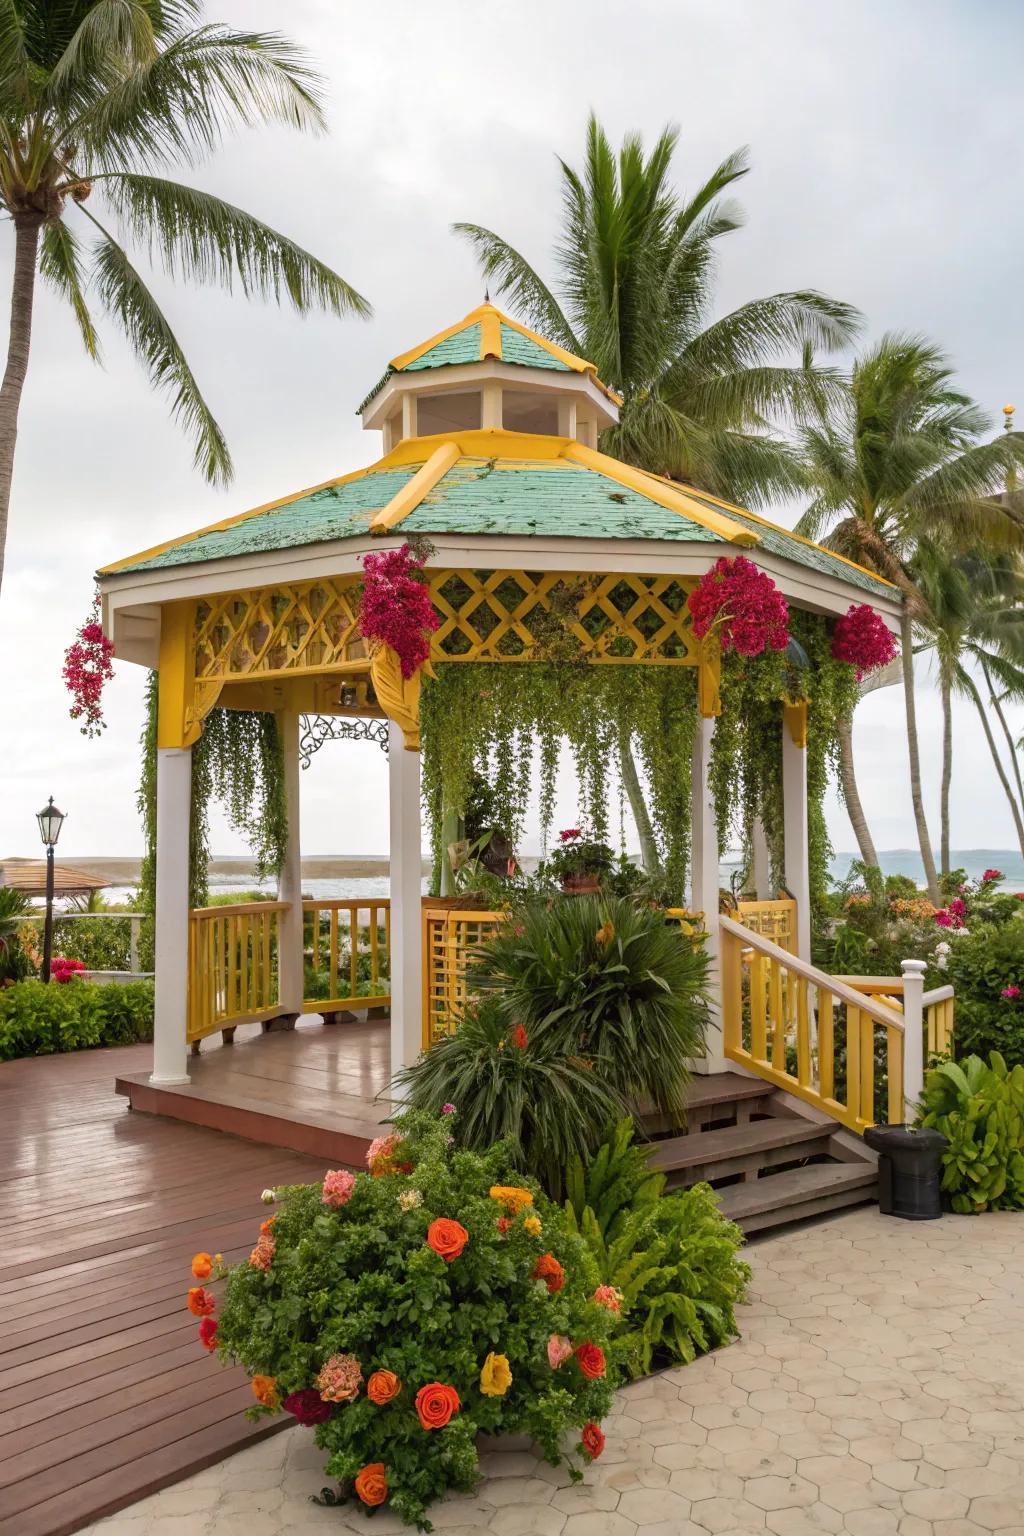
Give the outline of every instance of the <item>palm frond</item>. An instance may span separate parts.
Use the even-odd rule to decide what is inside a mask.
[[[152,21],[152,6],[144,0],[98,0],[85,11],[62,54],[50,71],[42,100],[58,102],[71,91],[87,88],[94,96],[104,81],[111,87],[133,68],[151,63],[158,57],[158,49]]]
[[[507,295],[513,308],[523,317],[524,321],[552,341],[579,355],[582,348],[555,297],[523,256],[493,232],[481,226],[457,221],[451,227],[453,232],[468,240],[472,246],[483,276],[495,293]]]
[[[158,254],[167,270],[174,275],[206,283],[216,283],[230,291],[236,278],[245,294],[279,299],[286,293],[299,314],[320,307],[338,315],[355,314],[365,318],[372,312],[370,304],[334,271],[293,242],[243,210],[206,192],[161,178],[116,172],[95,180],[117,210],[133,237]]]
[[[23,18],[15,0],[0,0],[0,98],[3,102],[5,112],[25,113],[29,108],[32,97],[29,70],[29,55]]]
[[[88,355],[94,360],[99,361],[99,346],[97,333],[85,299],[79,243],[73,232],[62,219],[43,226],[40,255],[40,273],[49,284],[71,304]]]
[[[104,307],[119,323],[147,371],[153,388],[170,394],[172,416],[195,441],[194,463],[212,483],[227,483],[233,470],[224,436],[205,401],[186,358],[163,313],[120,245],[94,220],[102,234],[94,252],[94,277]]]

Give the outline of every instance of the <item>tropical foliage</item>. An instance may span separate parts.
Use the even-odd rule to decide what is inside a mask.
[[[225,439],[170,323],[115,230],[158,261],[169,276],[289,303],[301,314],[320,307],[339,315],[368,313],[365,300],[328,266],[244,210],[164,174],[169,166],[199,164],[235,129],[274,123],[314,132],[325,126],[318,80],[296,47],[283,36],[203,22],[200,0],[72,0],[58,6],[47,0],[6,0],[0,8],[0,99],[6,130],[0,143],[0,203],[15,236],[12,315],[6,370],[0,392],[0,576],[1,580],[19,408],[29,360],[36,273],[72,308],[87,354],[97,360],[101,352],[91,304],[95,300],[125,337],[193,443],[195,464],[211,482],[228,480],[232,465]]]
[[[128,1044],[153,1038],[153,984],[149,982],[95,984],[78,982],[62,986],[28,979],[0,989],[0,1062],[20,1057]]]
[[[328,1453],[327,1472],[340,1481],[342,1499],[352,1498],[370,1508],[384,1504],[409,1523],[429,1531],[428,1506],[450,1488],[471,1489],[478,1478],[477,1433],[527,1433],[553,1466],[567,1460],[574,1479],[581,1475],[569,1444],[590,1460],[604,1447],[599,1424],[609,1409],[614,1378],[605,1358],[612,1314],[594,1298],[599,1279],[589,1249],[532,1182],[524,1183],[501,1144],[480,1155],[450,1148],[448,1130],[458,1115],[437,1116],[407,1115],[394,1133],[371,1146],[367,1173],[329,1172],[322,1183],[277,1191],[277,1207],[260,1232],[249,1260],[228,1271],[223,1304],[206,1284],[193,1285],[188,1296],[202,1343],[250,1372],[255,1400],[253,1417],[284,1410],[315,1429],[317,1443]],[[219,1278],[208,1253],[193,1260],[194,1280]]]
[[[988,1063],[973,1055],[960,1063],[943,1062],[926,1076],[921,1124],[939,1130],[948,1140],[942,1154],[942,1188],[949,1194],[954,1212],[973,1215],[989,1209],[1024,1210],[1024,1065],[1018,1064],[1010,1069],[998,1052],[991,1052]]]

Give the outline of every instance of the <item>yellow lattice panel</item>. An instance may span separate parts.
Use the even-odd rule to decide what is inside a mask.
[[[777,900],[742,901],[738,903],[737,918],[745,927],[776,944],[790,953],[796,954],[797,903],[794,899],[785,898]]]
[[[368,667],[367,649],[359,632],[356,605],[357,577],[346,577],[252,590],[201,600],[195,606],[193,630],[194,671],[196,684],[246,678],[303,676],[344,668],[358,662]]]
[[[577,643],[579,659],[594,663],[699,665],[700,655],[685,600],[693,583],[670,576],[569,574],[548,572],[459,570],[431,572],[431,597],[442,624],[433,637],[432,655],[435,662],[482,661],[497,662],[542,659],[551,642],[552,620],[563,614],[564,631]]]
[[[494,933],[504,918],[502,913],[425,907],[423,914],[423,973],[424,995],[423,1018],[423,1044],[425,1049],[455,1030],[463,1014],[470,991],[467,974],[474,949]]]

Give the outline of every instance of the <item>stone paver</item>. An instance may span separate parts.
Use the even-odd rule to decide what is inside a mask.
[[[606,1424],[607,1450],[576,1487],[519,1445],[485,1452],[482,1483],[473,1495],[451,1497],[430,1511],[436,1529],[448,1536],[692,1536],[745,1531],[806,1536],[1024,1536],[1024,1213],[946,1219],[934,1224],[903,1223],[865,1210],[761,1242],[748,1253],[755,1275],[739,1342],[691,1365],[623,1388]],[[308,1502],[327,1480],[310,1432],[296,1428],[241,1453],[88,1528],[87,1536],[309,1536],[321,1530],[389,1536],[406,1528],[385,1509],[368,1526],[360,1509],[324,1509]]]

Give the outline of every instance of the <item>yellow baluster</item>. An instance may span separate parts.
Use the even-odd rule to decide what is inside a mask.
[[[846,1039],[847,1071],[846,1096],[847,1108],[852,1121],[856,1122],[859,1116],[861,1097],[861,1047],[862,1037],[860,1025],[860,1010],[847,1002],[846,1009]]]
[[[796,1005],[796,1031],[797,1077],[799,1083],[802,1087],[809,1088],[811,1084],[811,1060],[808,992],[808,981],[802,977],[791,978],[791,983],[795,983]]]
[[[767,1064],[767,1032],[764,957],[755,952],[751,954],[750,969],[751,1054],[755,1061]]]
[[[328,993],[329,997],[335,998],[340,996],[340,980],[338,974],[338,911],[337,907],[332,907],[329,916],[329,948]]]
[[[865,1124],[873,1124],[875,1120],[874,1103],[874,1074],[875,1070],[874,1051],[874,1023],[870,1016],[861,1011],[861,1041],[860,1060],[861,1082],[860,1117]]]
[[[783,973],[778,961],[771,957],[769,961],[769,997],[771,1036],[771,1065],[779,1072],[785,1072],[786,1023],[783,1007]]]
[[[349,970],[350,996],[354,997],[358,996],[358,953],[359,937],[358,908],[354,904],[350,909],[350,961]]]
[[[835,1019],[832,993],[819,989],[817,993],[817,1037],[819,1090],[823,1098],[834,1099],[834,1027]]]
[[[728,1056],[733,1056],[742,1049],[742,961],[740,944],[734,935],[722,932],[721,937],[720,963],[721,967],[721,997],[724,1053]]]
[[[887,1045],[887,1121],[891,1125],[904,1123],[903,1032],[895,1026],[886,1025]]]

